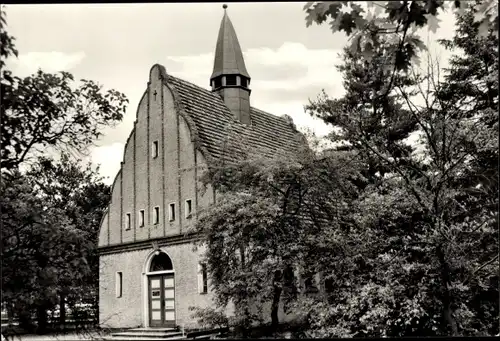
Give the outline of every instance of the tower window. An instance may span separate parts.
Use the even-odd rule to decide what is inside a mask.
[[[192,212],[192,201],[189,199],[185,201],[185,217],[188,218],[191,216]]]
[[[154,158],[158,157],[158,141],[154,141],[152,145],[152,157]]]
[[[174,221],[175,219],[175,203],[171,203],[169,206],[169,221]]]
[[[142,227],[144,226],[144,220],[145,222],[144,215],[145,211],[144,210],[140,210],[139,219],[139,226]]]
[[[219,78],[214,79],[214,88],[220,88],[222,85],[221,81],[221,77],[217,77]]]
[[[241,86],[244,87],[248,87],[248,83],[247,78],[243,77],[239,78],[241,79]]]
[[[126,226],[126,230],[130,230],[131,226],[131,213],[126,213],[126,220],[125,222]]]
[[[159,224],[159,207],[157,206],[155,207],[154,208],[154,224]]]
[[[237,82],[236,75],[230,75],[226,76],[226,85],[228,86],[232,86],[237,85]]]

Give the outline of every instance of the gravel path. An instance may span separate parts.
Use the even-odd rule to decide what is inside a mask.
[[[74,341],[101,340],[100,334],[96,332],[92,332],[81,334],[73,332],[73,333],[62,334],[42,335],[33,335],[27,334],[29,335],[10,336],[4,340],[8,341]]]

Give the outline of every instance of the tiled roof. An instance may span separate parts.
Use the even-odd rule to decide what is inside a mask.
[[[181,108],[194,124],[198,141],[210,155],[211,160],[232,160],[244,157],[250,153],[256,153],[271,157],[278,153],[296,153],[303,142],[303,137],[286,117],[279,117],[251,107],[251,125],[245,125],[236,121],[220,96],[208,90],[170,75],[166,75],[168,84],[174,88],[177,101],[180,102]]]

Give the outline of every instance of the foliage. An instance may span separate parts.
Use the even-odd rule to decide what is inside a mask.
[[[60,303],[61,296],[66,297],[70,307],[89,298],[97,310],[98,263],[96,251],[98,227],[103,210],[109,199],[109,187],[103,184],[89,165],[84,169],[63,155],[61,162],[57,163],[53,160],[42,158],[24,175],[17,171],[2,174],[2,186],[1,197],[3,230],[2,237],[2,298],[18,316],[26,315],[27,320],[32,312],[39,309],[39,319],[46,320],[46,311]]]
[[[6,19],[6,14],[3,5],[0,9],[0,69],[4,70],[5,64],[5,60],[10,56],[18,56],[18,52],[15,46],[14,42],[15,38],[9,35],[6,29],[7,24]],[[3,71],[3,72],[5,76],[5,71]]]
[[[390,92],[393,81],[393,77],[399,70],[408,70],[413,61],[418,63],[418,52],[426,49],[425,45],[418,35],[417,30],[426,26],[431,32],[436,32],[439,27],[439,16],[451,5],[452,9],[459,13],[471,8],[475,11],[474,21],[479,28],[479,34],[484,36],[491,32],[498,37],[498,15],[497,2],[493,0],[478,1],[474,2],[457,0],[452,2],[440,0],[410,1],[405,0],[401,1],[368,1],[366,5],[354,1],[309,2],[303,7],[307,14],[306,19],[306,25],[310,26],[313,22],[320,24],[328,21],[333,33],[343,30],[350,39],[349,49],[351,53],[359,55],[369,63],[376,54],[382,58],[382,70],[392,73],[391,80],[381,95],[385,95]]]
[[[211,329],[218,328],[222,328],[229,327],[229,319],[224,312],[219,309],[215,309],[210,307],[205,308],[191,307],[188,309],[193,312],[191,315],[193,318],[197,320],[198,324],[205,328]]]
[[[351,178],[356,178],[356,164],[349,161],[349,152],[337,154],[333,156],[317,155],[306,149],[297,155],[278,155],[272,159],[256,157],[213,168],[207,178],[219,193],[217,203],[203,212],[195,228],[204,235],[203,242],[207,245],[205,256],[217,305],[222,308],[232,301],[236,308],[236,317],[244,326],[263,318],[264,307],[271,302],[271,320],[276,327],[278,321],[277,310],[282,300],[286,312],[297,295],[298,288],[294,275],[299,267],[308,267],[304,261],[322,249],[324,238],[321,228],[329,226],[324,222],[334,220],[342,224],[342,214],[357,189]],[[332,202],[331,198],[342,198]]]
[[[420,72],[414,65],[405,73],[395,73],[390,90],[382,99],[373,94],[383,86],[384,67],[378,58],[383,58],[383,48],[369,61],[361,53],[346,49],[343,64],[339,68],[343,73],[347,94],[339,99],[330,99],[325,93],[307,107],[309,112],[338,128],[330,134],[333,141],[345,140],[368,167],[367,178],[369,182],[353,206],[354,227],[351,234],[343,237],[346,245],[356,245],[356,249],[347,248],[348,256],[331,259],[335,292],[329,294],[330,306],[316,302],[299,306],[308,316],[315,336],[333,336],[492,335],[498,331],[498,285],[498,237],[496,229],[498,209],[498,115],[492,109],[498,105],[498,79],[490,77],[486,70],[493,72],[498,68],[498,44],[492,31],[484,39],[477,24],[473,24],[476,9],[471,7],[458,17],[459,30],[454,40],[447,43],[450,48],[463,48],[465,55],[454,57],[443,81],[439,76],[440,67],[430,60],[427,72]]]
[[[13,56],[17,56],[13,38],[6,31],[5,13],[1,10],[0,14],[1,26],[0,35],[2,46],[1,52],[2,64],[0,112],[2,117],[1,134],[1,144],[2,170],[10,170],[17,167],[24,162],[29,161],[30,157],[44,152],[48,147],[75,152],[81,152],[100,136],[100,130],[121,120],[125,111],[128,101],[125,95],[115,90],[109,90],[104,92],[99,84],[91,80],[82,79],[80,84],[75,84],[73,75],[67,72],[61,72],[57,74],[49,74],[40,70],[35,74],[23,78],[15,76],[5,66],[4,59]]]
[[[81,281],[74,281],[69,275],[67,283],[60,280],[60,294],[66,298],[70,308],[75,310],[75,304],[83,301],[92,304],[95,314],[97,314],[98,299],[97,295],[98,289],[98,260],[97,247],[100,222],[110,199],[110,186],[103,183],[102,178],[98,175],[99,169],[93,169],[90,163],[85,165],[72,161],[69,155],[62,153],[59,162],[45,157],[40,157],[37,162],[27,173],[38,192],[38,196],[47,203],[62,210],[73,226],[84,234],[83,246],[86,250],[86,260],[92,271],[85,273]]]
[[[2,297],[20,317],[22,323],[23,315],[27,318],[38,308],[45,310],[57,302],[57,287],[59,278],[71,275],[79,277],[89,269],[86,263],[82,247],[84,240],[82,233],[74,228],[58,208],[46,205],[37,195],[29,181],[23,176],[16,172],[13,176],[2,174],[2,220],[3,224],[2,243]]]
[[[61,306],[61,320],[64,321],[66,306],[75,311],[83,305],[91,304],[97,317],[98,261],[96,248],[99,224],[106,205],[109,200],[109,186],[105,185],[90,165],[83,165],[72,156],[83,151],[100,135],[100,130],[121,120],[128,100],[116,90],[103,91],[101,86],[90,80],[83,80],[77,85],[72,75],[66,72],[48,74],[40,70],[35,74],[24,78],[16,77],[6,67],[7,59],[18,55],[12,36],[7,32],[5,10],[0,11],[1,65],[1,158],[2,252],[2,299],[10,310],[26,325],[35,315],[42,330],[47,324],[47,312],[57,305]],[[58,160],[53,159],[54,152],[59,152]]]

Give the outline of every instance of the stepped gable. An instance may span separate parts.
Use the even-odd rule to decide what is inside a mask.
[[[173,87],[184,112],[191,118],[195,125],[198,142],[209,152],[209,159],[220,160],[224,156],[224,160],[233,160],[245,157],[247,149],[268,157],[272,157],[277,153],[296,153],[303,142],[303,137],[287,118],[276,116],[255,108],[251,107],[252,125],[246,125],[236,121],[222,99],[218,94],[171,75],[165,74],[167,82]]]

